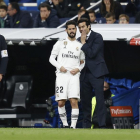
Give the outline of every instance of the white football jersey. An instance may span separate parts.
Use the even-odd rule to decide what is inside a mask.
[[[69,71],[71,71],[71,70],[79,67],[80,65],[80,60],[85,60],[85,56],[82,50],[81,51],[82,44],[76,40],[74,41],[70,41],[67,37],[65,40],[57,41],[52,50],[51,55],[56,55],[57,57],[57,61],[58,63]],[[58,72],[61,70],[57,69]]]

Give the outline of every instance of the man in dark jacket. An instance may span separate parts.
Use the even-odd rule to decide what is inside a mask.
[[[40,13],[36,16],[33,26],[35,28],[39,27],[54,28],[60,25],[59,19],[56,14],[57,14],[55,10],[51,9],[51,8],[48,4],[44,3],[42,3],[42,5],[41,3],[39,7]]]
[[[83,45],[81,49],[85,54],[85,61],[86,63],[84,68],[81,72],[81,78],[80,76],[81,86],[81,100],[83,112],[84,121],[83,122],[83,128],[91,128],[91,107],[92,93],[92,89],[94,89],[97,103],[97,111],[98,123],[100,128],[105,128],[106,126],[105,122],[106,118],[106,110],[104,102],[103,90],[104,82],[104,75],[108,74],[108,71],[104,58],[103,38],[102,38],[101,34],[95,32],[91,30],[90,22],[89,20],[85,18],[81,18],[78,22],[79,32],[80,30],[81,36],[81,37],[77,39],[83,44]]]
[[[7,46],[6,43],[5,39],[1,34],[0,37],[0,84],[3,77],[4,73],[5,74],[7,66],[8,60]]]
[[[13,28],[32,28],[32,26],[33,22],[31,17],[29,13],[26,11],[21,11],[18,4],[19,3],[13,2],[9,4],[8,7],[8,13],[10,17],[10,27]]]

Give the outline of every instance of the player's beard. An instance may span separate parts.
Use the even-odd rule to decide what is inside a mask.
[[[67,34],[69,35],[68,36],[71,38],[75,38],[76,34],[77,33],[72,32]],[[72,33],[74,34],[71,34]]]

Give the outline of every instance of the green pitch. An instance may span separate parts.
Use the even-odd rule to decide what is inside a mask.
[[[140,130],[136,129],[119,129],[121,130],[115,129],[91,129],[93,130],[87,129],[58,129],[50,128],[52,129],[46,128],[0,128],[0,140],[140,140]]]

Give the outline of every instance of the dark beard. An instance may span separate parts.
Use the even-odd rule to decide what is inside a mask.
[[[70,35],[72,34],[68,34],[69,37],[71,38],[75,38],[76,34]]]

